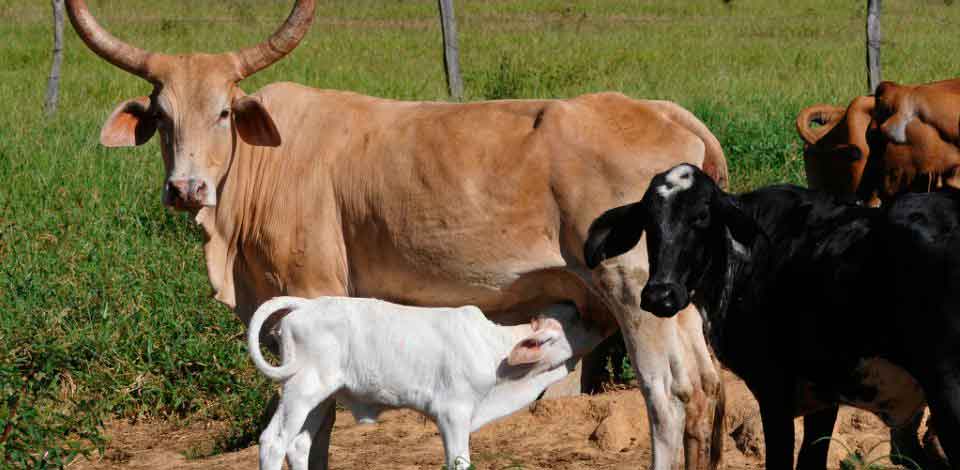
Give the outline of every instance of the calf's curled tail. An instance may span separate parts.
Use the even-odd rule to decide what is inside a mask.
[[[253,362],[259,371],[273,381],[284,381],[296,373],[298,368],[294,355],[294,347],[292,333],[287,329],[281,329],[281,349],[284,361],[278,366],[273,366],[264,358],[260,349],[260,331],[267,320],[272,316],[283,311],[291,312],[303,306],[307,300],[295,297],[276,297],[262,304],[253,315],[249,324],[247,338],[249,353]]]

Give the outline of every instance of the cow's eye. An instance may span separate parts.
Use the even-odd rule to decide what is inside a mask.
[[[228,109],[224,109],[220,112],[219,119],[221,119],[222,120],[228,118],[230,114],[230,110]]]

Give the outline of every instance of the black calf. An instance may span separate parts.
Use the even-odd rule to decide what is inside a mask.
[[[815,414],[807,419],[799,468],[825,468],[827,447],[811,448],[813,439],[831,434],[838,402],[874,411],[892,427],[909,423],[923,408],[925,391],[949,458],[960,462],[960,244],[960,197],[952,194],[907,195],[882,210],[844,204],[829,195],[791,186],[773,186],[739,196],[724,193],[698,168],[683,164],[655,177],[641,202],[610,210],[594,222],[584,249],[589,267],[631,249],[646,232],[651,277],[642,294],[642,307],[658,316],[673,316],[692,300],[704,315],[705,330],[720,360],[744,380],[760,404],[766,442],[766,469],[793,469],[794,416]]]

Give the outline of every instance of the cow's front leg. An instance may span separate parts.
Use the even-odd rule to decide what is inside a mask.
[[[774,374],[768,374],[760,388],[751,390],[757,399],[760,410],[763,427],[766,452],[765,468],[769,470],[794,470],[794,404],[789,395],[795,388]]]
[[[647,406],[651,432],[653,460],[651,469],[662,470],[678,468],[684,445],[685,430],[698,430],[688,438],[687,447],[694,457],[687,460],[689,470],[708,468],[718,459],[695,457],[714,454],[712,431],[715,414],[706,410],[719,411],[722,417],[722,402],[719,397],[720,389],[719,371],[714,370],[701,330],[693,332],[693,342],[689,332],[680,332],[682,320],[678,317],[668,319],[658,318],[639,308],[640,294],[647,276],[644,269],[628,269],[629,255],[604,264],[593,272],[594,281],[608,301],[619,324]],[[712,386],[705,389],[701,374],[703,367],[709,368]],[[688,405],[706,411],[688,415]],[[701,345],[704,361],[690,346]],[[699,315],[694,308],[690,308],[679,315]]]
[[[712,355],[703,335],[703,323],[701,313],[691,304],[677,315],[678,334],[684,347],[681,353],[674,356],[679,359],[673,374],[681,374],[690,379],[692,391],[685,408],[685,426],[684,435],[685,467],[689,470],[713,470],[719,468],[722,459],[724,439],[725,392],[722,381],[720,364]]]
[[[797,460],[797,470],[819,470],[827,467],[830,443],[829,439],[832,435],[839,409],[838,405],[832,405],[828,407],[809,414],[803,417],[803,437]]]

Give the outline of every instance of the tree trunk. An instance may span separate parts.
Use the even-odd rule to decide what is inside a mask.
[[[880,50],[881,40],[880,20],[881,6],[881,0],[868,0],[866,30],[866,57],[868,76],[868,85],[870,93],[874,93],[881,80]]]
[[[444,53],[444,62],[447,82],[450,96],[457,100],[461,100],[463,96],[463,85],[460,71],[459,58],[459,52],[453,3],[453,0],[438,0],[441,17],[441,24],[443,37]]]
[[[60,73],[62,61],[63,49],[64,6],[63,0],[51,0],[53,10],[54,38],[53,57],[46,91],[45,110],[48,115],[55,115],[57,108],[59,91]]]

